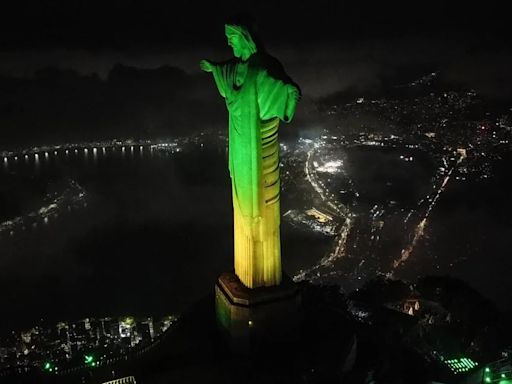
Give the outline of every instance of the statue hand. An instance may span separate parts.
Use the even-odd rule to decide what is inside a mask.
[[[290,98],[291,97],[297,102],[300,100],[301,96],[300,90],[296,87],[292,85],[293,86],[289,86],[288,90]]]
[[[213,68],[213,64],[208,60],[201,60],[200,62],[200,66],[201,70],[208,73],[212,72]]]
[[[288,88],[288,95],[290,99],[287,105],[285,113],[285,117],[284,121],[289,122],[294,118],[295,112],[297,104],[301,97],[301,94],[300,89],[295,86],[290,84]]]

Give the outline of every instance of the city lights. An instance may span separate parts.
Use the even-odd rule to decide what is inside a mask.
[[[120,318],[87,318],[74,322],[62,321],[48,328],[37,326],[22,332],[11,332],[15,338],[12,345],[2,345],[0,349],[0,379],[2,370],[8,369],[11,363],[7,360],[7,356],[17,355],[16,364],[20,366],[35,367],[47,373],[62,375],[87,367],[94,368],[101,366],[114,364],[119,361],[150,350],[159,344],[163,335],[177,322],[178,317],[173,315],[168,315],[155,318],[150,316],[140,317],[127,316]],[[119,333],[120,324],[129,324],[132,328],[130,335]],[[43,353],[48,359],[41,363],[40,357]]]

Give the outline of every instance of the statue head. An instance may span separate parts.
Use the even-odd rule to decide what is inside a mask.
[[[231,24],[225,24],[225,30],[226,36],[228,40],[228,45],[232,47],[234,56],[243,60],[247,60],[251,55],[257,52],[257,47],[247,27],[243,25]]]

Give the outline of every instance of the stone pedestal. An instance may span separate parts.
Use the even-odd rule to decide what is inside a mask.
[[[243,285],[234,273],[224,273],[219,278],[215,287],[216,307],[217,322],[221,330],[225,335],[233,351],[240,353],[250,353],[267,347],[274,348],[280,345],[295,341],[298,336],[298,328],[301,322],[300,295],[295,283],[284,274],[282,283],[278,286],[249,289]]]

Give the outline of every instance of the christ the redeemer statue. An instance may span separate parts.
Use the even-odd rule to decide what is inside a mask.
[[[215,63],[208,60],[202,60],[200,66],[203,71],[212,73],[219,92],[225,100],[229,115],[229,169],[232,182],[232,191],[234,214],[234,255],[235,273],[243,284],[249,288],[276,286],[280,284],[282,277],[280,239],[280,186],[278,128],[280,120],[288,122],[293,118],[300,93],[298,86],[286,75],[280,63],[255,44],[248,27],[235,23],[225,25],[226,35],[235,57],[223,63]]]

